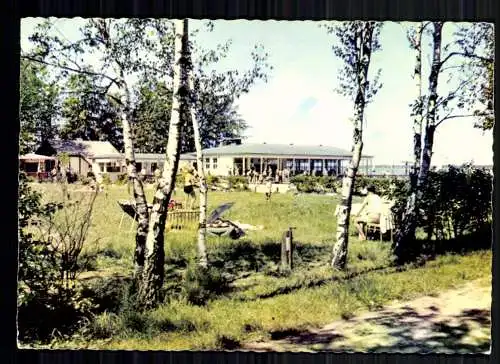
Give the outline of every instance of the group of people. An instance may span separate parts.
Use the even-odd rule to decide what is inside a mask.
[[[284,170],[277,169],[273,172],[271,167],[266,168],[260,173],[253,167],[243,173],[240,168],[235,168],[234,175],[238,176],[242,175],[248,178],[249,183],[261,184],[265,183],[270,179],[275,183],[285,183],[289,182],[291,176],[301,174],[306,176],[310,175],[321,176],[332,176],[336,175],[336,170],[333,169],[321,171],[308,171],[308,170],[296,172],[286,168],[282,169]]]
[[[277,169],[274,173],[271,167],[265,169],[260,173],[253,167],[242,174],[248,179],[249,183],[258,183],[262,184],[270,180],[275,183],[285,183],[289,181],[291,175],[291,171],[287,168],[281,170]],[[242,175],[240,169],[236,168],[235,173],[236,176]]]

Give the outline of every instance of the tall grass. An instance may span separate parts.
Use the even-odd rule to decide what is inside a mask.
[[[336,226],[335,209],[338,199],[333,196],[276,194],[270,202],[265,201],[264,195],[250,192],[211,192],[209,196],[209,211],[224,202],[235,202],[234,206],[223,216],[234,221],[263,226],[263,230],[251,231],[239,241],[209,236],[207,243],[209,258],[214,270],[206,282],[200,282],[191,264],[196,253],[196,232],[192,230],[167,231],[165,243],[166,268],[165,289],[167,293],[165,303],[150,312],[138,313],[127,305],[128,296],[124,295],[102,312],[98,313],[86,329],[86,340],[58,343],[59,347],[88,347],[106,349],[159,349],[166,350],[227,349],[236,348],[244,342],[268,338],[280,331],[322,325],[337,319],[348,318],[360,310],[373,310],[394,299],[406,299],[453,287],[472,279],[490,277],[490,251],[458,256],[442,256],[420,268],[408,267],[403,272],[377,270],[389,266],[391,259],[390,243],[377,241],[359,242],[352,230],[348,260],[348,274],[340,273],[333,274],[328,265]],[[129,198],[125,187],[109,186],[106,197],[103,193],[97,198],[94,219],[89,234],[100,238],[98,247],[90,249],[84,253],[95,256],[95,261],[85,278],[97,285],[102,285],[94,277],[112,280],[114,275],[131,276],[135,232],[128,232],[131,218],[125,217],[122,229],[118,227],[122,213],[116,200]],[[288,227],[294,227],[295,253],[295,268],[287,275],[280,274],[278,268],[282,235]],[[51,192],[51,185],[44,187],[48,199]],[[146,193],[151,198],[152,190],[147,188]],[[174,197],[182,200],[182,194],[178,193]],[[221,284],[219,291],[211,286]],[[201,297],[202,305],[196,298]]]

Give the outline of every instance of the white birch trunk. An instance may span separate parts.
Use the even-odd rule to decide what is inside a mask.
[[[127,169],[128,178],[132,185],[138,219],[138,223],[135,237],[136,243],[134,257],[135,277],[139,283],[144,266],[146,237],[148,232],[149,218],[146,197],[144,191],[143,185],[138,177],[136,167],[133,139],[130,123],[128,116],[128,112],[130,105],[130,100],[128,92],[126,90],[126,98],[124,101],[126,110],[122,110],[122,121],[124,144],[125,154],[125,158]]]
[[[339,213],[337,217],[337,223],[336,242],[333,247],[331,264],[334,269],[342,270],[346,268],[348,249],[350,210],[351,211],[353,189],[357,172],[361,159],[363,144],[362,137],[364,113],[366,102],[366,94],[368,86],[368,73],[372,50],[371,46],[373,31],[373,26],[369,23],[365,23],[362,30],[358,30],[357,36],[360,42],[359,53],[357,58],[359,63],[357,69],[357,87],[355,103],[355,109],[353,121],[354,125],[353,139],[352,158],[347,171],[347,176],[343,179],[342,198],[340,204]]]
[[[423,197],[423,189],[427,182],[431,163],[433,145],[435,129],[436,108],[438,79],[441,66],[442,23],[438,22],[433,22],[433,57],[429,79],[429,98],[425,120],[424,141],[420,158],[418,172],[416,178],[415,187],[410,196],[405,217],[396,237],[394,252],[397,258],[397,263],[402,264],[406,262],[409,257],[408,244],[415,239],[415,233],[418,219],[419,209],[419,202]]]
[[[425,123],[424,145],[423,146],[421,158],[420,168],[417,181],[417,190],[426,184],[431,163],[436,119],[436,104],[438,96],[437,92],[438,80],[441,64],[441,54],[442,32],[443,23],[439,22],[434,22],[433,41],[433,58],[430,75],[429,76],[429,100]]]
[[[190,111],[190,115],[192,122],[196,152],[197,164],[197,170],[199,177],[200,189],[200,193],[199,197],[200,201],[199,210],[200,211],[199,220],[198,238],[197,242],[199,265],[205,269],[208,265],[208,259],[206,250],[207,218],[207,209],[208,199],[207,192],[208,190],[204,168],[202,149],[199,125],[195,110],[192,104],[189,107]],[[191,71],[189,75],[189,89],[192,93],[194,89],[194,83]]]
[[[187,20],[175,20],[175,62],[174,66],[172,110],[170,120],[166,157],[162,176],[158,182],[149,221],[149,229],[146,241],[146,255],[142,289],[139,295],[139,301],[146,307],[152,307],[157,304],[161,296],[161,290],[164,278],[164,234],[167,215],[167,207],[173,190],[175,186],[175,179],[178,169],[180,150],[180,135],[184,116],[182,111],[186,89],[185,54],[187,47]]]
[[[347,261],[348,247],[350,214],[352,203],[352,198],[355,178],[359,165],[361,157],[363,145],[362,141],[360,139],[357,143],[356,141],[353,148],[353,155],[347,170],[347,176],[343,178],[342,194],[339,211],[337,217],[337,223],[336,242],[333,248],[333,256],[331,264],[334,269],[345,269]]]

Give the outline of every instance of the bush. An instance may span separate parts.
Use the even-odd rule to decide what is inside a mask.
[[[49,220],[49,226],[61,204],[57,203],[41,204],[41,195],[30,188],[25,175],[21,174],[19,180],[18,212],[19,218],[19,262],[18,285],[18,320],[19,340],[23,342],[36,341],[48,342],[55,331],[63,335],[70,334],[79,328],[83,320],[89,317],[94,305],[91,300],[83,296],[83,287],[72,280],[72,274],[78,267],[78,258],[80,251],[77,246],[75,251],[62,250],[57,238],[39,233],[35,235],[36,231],[29,226],[30,219],[38,219],[41,224]],[[43,225],[38,227],[43,230]]]
[[[337,192],[341,193],[342,183],[342,176],[316,176],[298,175],[291,178],[290,182],[294,184],[299,192],[308,193],[314,192],[319,193],[327,191]],[[392,189],[401,184],[403,180],[401,179],[385,177],[370,177],[360,175],[362,176],[356,176],[354,186],[353,194],[359,195],[363,189],[369,185],[374,185],[380,195],[387,195],[391,193]]]
[[[419,202],[421,211],[416,226],[425,232],[427,239],[447,240],[456,239],[468,234],[481,232],[491,219],[492,208],[491,204],[492,184],[492,176],[486,171],[467,164],[459,167],[450,166],[440,171],[430,170],[427,183],[423,189],[423,198]],[[396,203],[393,209],[395,216],[396,224],[400,224],[409,193],[409,182],[405,184],[399,184],[395,189],[392,195]]]
[[[193,262],[191,262],[188,266],[184,276],[182,291],[183,296],[191,303],[197,305],[204,305],[209,300],[225,292],[228,288],[229,282],[226,276],[219,270],[213,267],[203,268]]]
[[[128,175],[127,173],[123,173],[118,175],[116,180],[115,183],[119,185],[125,185],[128,181]]]
[[[212,175],[207,175],[206,178],[207,186],[211,187],[217,185],[219,182],[219,177]]]
[[[247,190],[248,188],[248,180],[246,177],[242,176],[230,176],[226,178],[230,186],[230,188],[237,190]]]
[[[107,185],[108,185],[112,183],[110,178],[109,174],[105,173],[103,174],[102,175],[102,184]]]
[[[307,193],[311,193],[316,192],[316,193],[327,192],[335,192],[341,188],[342,182],[340,177],[332,176],[316,176],[299,175],[291,177],[290,182],[295,185],[299,192]]]
[[[78,175],[78,182],[82,184],[83,185],[87,185],[91,184],[92,180],[93,179],[82,175]]]

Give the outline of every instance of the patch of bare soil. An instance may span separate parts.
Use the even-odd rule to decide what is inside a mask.
[[[490,314],[491,308],[491,285],[482,281],[471,282],[459,289],[450,290],[436,296],[424,296],[407,302],[394,302],[378,311],[361,313],[348,320],[337,321],[327,325],[320,329],[311,329],[304,331],[289,330],[281,335],[276,335],[268,342],[248,343],[241,349],[255,351],[314,351],[374,352],[427,353],[489,353],[490,348],[491,328]]]

